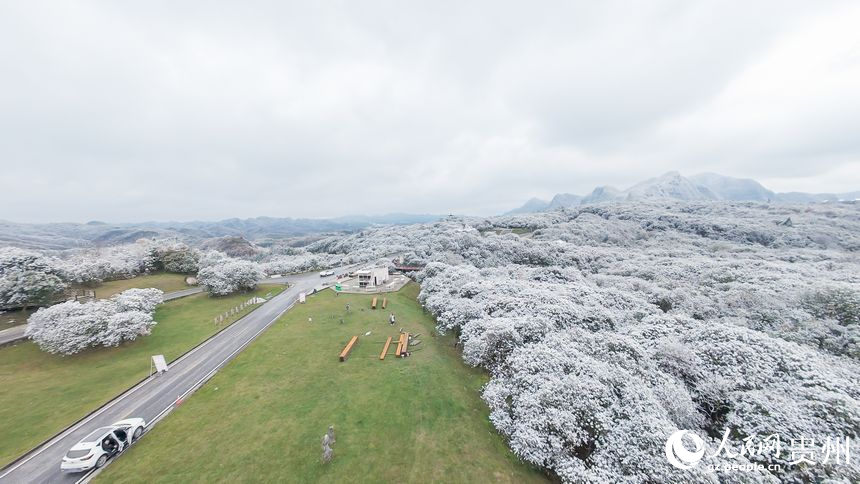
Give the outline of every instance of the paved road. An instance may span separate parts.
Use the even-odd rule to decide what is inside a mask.
[[[299,276],[285,276],[260,280],[259,283],[264,284],[291,284],[298,277],[304,277],[319,283],[332,278],[320,278],[317,273],[309,273]],[[204,292],[204,288],[199,286],[164,294],[163,300],[168,301]]]
[[[203,288],[198,286],[178,291],[167,293],[164,294],[163,299],[164,301],[168,301],[196,294],[203,292]]]
[[[0,345],[3,345],[24,338],[24,332],[26,328],[26,324],[22,324],[11,328],[0,331]]]
[[[5,471],[0,472],[0,481],[12,483],[33,483],[76,482],[83,475],[60,473],[59,466],[63,455],[76,443],[94,429],[128,417],[140,417],[150,422],[172,407],[177,398],[192,391],[231,359],[297,301],[300,292],[309,292],[323,282],[333,281],[335,277],[321,278],[317,272],[283,278],[293,285],[223,331],[195,350],[173,363],[165,374],[147,379],[103,407],[91,416],[63,433]],[[345,272],[348,268],[340,268],[336,273]]]

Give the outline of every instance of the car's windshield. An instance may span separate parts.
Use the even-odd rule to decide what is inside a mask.
[[[71,450],[67,453],[66,457],[71,458],[78,458],[83,457],[89,454],[92,451],[89,449],[85,449],[81,450]]]
[[[82,440],[81,442],[94,442],[98,441],[101,436],[112,429],[108,427],[104,427],[98,429],[94,431]]]

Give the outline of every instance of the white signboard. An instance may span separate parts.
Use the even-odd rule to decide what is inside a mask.
[[[303,292],[299,294],[299,302],[303,304],[304,303],[306,302],[306,294]]]
[[[152,365],[155,369],[155,373],[162,373],[167,371],[168,369],[165,359],[164,355],[152,355]]]

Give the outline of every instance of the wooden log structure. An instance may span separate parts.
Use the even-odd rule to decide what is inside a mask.
[[[386,341],[383,348],[379,358],[380,360],[384,360],[385,357],[388,351],[388,350],[393,338],[389,336]]]
[[[402,345],[403,347],[402,332],[399,338],[398,343],[395,354],[395,356],[399,358],[401,357]]]
[[[373,297],[371,304],[371,309],[376,309],[377,307],[377,297]]]
[[[382,303],[382,309],[386,309],[387,305],[387,297],[384,297]]]
[[[352,337],[339,356],[340,361],[343,362],[347,359],[350,353],[356,344],[358,340],[358,336],[356,335]]]
[[[403,353],[407,352],[408,344],[408,333],[401,333],[396,353],[396,357],[402,357]]]

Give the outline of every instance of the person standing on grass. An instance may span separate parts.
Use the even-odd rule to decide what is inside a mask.
[[[390,313],[389,320],[390,325],[395,325],[396,321],[396,317],[395,317],[394,313]]]

